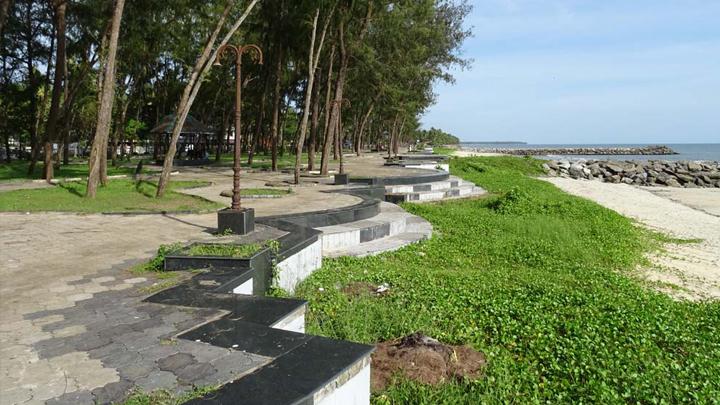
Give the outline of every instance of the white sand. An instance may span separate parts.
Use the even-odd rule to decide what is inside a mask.
[[[476,152],[471,150],[459,149],[460,150],[455,150],[452,154],[452,156],[461,157],[465,157],[486,156],[505,156],[505,154],[499,153],[492,153]]]
[[[695,300],[706,299],[720,299],[720,189],[640,188],[623,184],[617,184],[561,178],[548,178],[547,180],[568,193],[590,199],[619,213],[634,219],[650,228],[680,239],[701,239],[701,243],[681,244],[668,244],[665,252],[651,256],[652,268],[643,269],[643,273],[653,285],[675,297]]]

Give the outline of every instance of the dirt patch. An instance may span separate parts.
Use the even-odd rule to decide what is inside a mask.
[[[420,333],[415,333],[400,339],[379,343],[372,357],[371,387],[373,392],[379,392],[385,390],[395,376],[401,375],[407,378],[424,384],[435,385],[453,380],[460,380],[464,378],[475,379],[480,378],[486,362],[484,354],[466,346],[457,346],[447,345]]]
[[[342,292],[347,295],[354,297],[365,295],[370,295],[375,293],[377,287],[370,283],[366,282],[353,282],[342,288]]]

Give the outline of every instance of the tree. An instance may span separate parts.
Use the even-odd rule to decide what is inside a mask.
[[[234,2],[229,0],[213,32],[210,36],[203,50],[197,60],[176,110],[174,127],[164,161],[163,168],[159,179],[156,197],[162,197],[163,196],[168,184],[172,167],[178,139],[186,118],[202,83],[202,79],[207,73],[211,65],[209,62],[216,58],[218,50],[226,44],[245,20],[259,0],[252,0],[243,13],[235,22],[214,52],[211,58],[211,51],[230,11]],[[240,128],[236,128],[236,142],[239,141]]]
[[[53,177],[53,142],[57,139],[57,135],[59,127],[60,111],[60,103],[63,92],[66,68],[66,33],[66,12],[67,4],[66,0],[53,0],[54,20],[57,46],[55,62],[55,67],[51,105],[44,138],[44,177],[49,183]]]
[[[317,50],[315,48],[318,20],[321,9],[317,9],[314,17],[308,59],[308,83],[305,92],[305,99],[302,120],[300,126],[299,136],[296,142],[296,150],[294,176],[295,185],[300,183],[300,169],[303,146],[307,130],[309,114],[311,106],[311,95],[312,97],[316,71],[324,43],[326,34],[332,15],[332,10],[324,25]]]
[[[115,74],[116,56],[118,44],[119,30],[121,24],[124,6],[124,0],[116,0],[110,25],[110,34],[107,44],[106,54],[101,58],[104,62],[103,71],[100,81],[99,106],[96,128],[89,163],[89,174],[88,178],[86,196],[90,198],[95,198],[102,171],[101,165],[106,164],[107,145],[110,129],[112,112],[115,93]]]

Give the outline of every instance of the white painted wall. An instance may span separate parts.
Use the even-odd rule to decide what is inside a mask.
[[[317,241],[294,255],[289,257],[277,265],[278,278],[277,279],[277,286],[293,294],[296,286],[313,272],[322,266],[322,238],[318,238]]]
[[[345,374],[340,376],[321,390],[315,394],[313,403],[320,405],[366,405],[370,403],[370,358],[368,356],[351,367]]]

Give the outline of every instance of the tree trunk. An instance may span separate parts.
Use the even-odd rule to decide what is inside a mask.
[[[348,54],[345,46],[344,35],[344,24],[341,20],[339,31],[340,66],[335,87],[335,95],[330,112],[330,117],[329,128],[330,132],[327,137],[325,149],[328,149],[328,155],[331,144],[335,142],[335,152],[339,150],[337,131],[338,126],[337,121],[339,121],[341,105],[343,98],[345,81],[346,81],[348,62]],[[325,175],[328,173],[327,166],[328,162],[326,157],[322,170]],[[337,153],[334,153],[334,158],[337,159]]]
[[[5,138],[5,145],[6,157],[6,161],[8,164],[11,163],[10,144],[10,140],[9,142],[10,137],[9,133],[6,133]]]
[[[26,61],[28,72],[28,85],[30,96],[30,100],[29,104],[30,114],[29,129],[31,149],[31,161],[28,169],[28,173],[31,177],[34,173],[35,167],[38,156],[37,121],[37,108],[38,104],[37,95],[37,83],[35,79],[34,68],[34,58],[32,20],[31,8],[33,4],[29,2],[26,16],[27,24],[26,28],[27,42]],[[53,50],[54,38],[52,36],[50,50],[49,54],[52,55]],[[3,0],[3,7],[9,7],[9,1]],[[51,64],[48,62],[48,77],[51,70]]]
[[[312,103],[312,115],[311,126],[309,135],[308,156],[308,171],[315,170],[315,159],[316,143],[319,124],[320,104],[320,85],[314,85],[313,88],[313,94],[311,95]],[[316,79],[319,84],[320,74],[321,74],[319,70],[316,75]]]
[[[357,139],[356,152],[357,156],[361,156],[361,152],[363,144],[362,141],[365,128],[367,124],[369,118],[374,108],[374,100],[370,106],[368,110],[364,116],[361,122],[359,130]]]
[[[156,197],[162,197],[163,196],[170,178],[178,139],[186,118],[202,83],[202,79],[209,70],[212,64],[210,62],[216,59],[219,49],[227,43],[247,17],[259,0],[252,0],[243,13],[228,31],[218,47],[212,53],[212,49],[228,15],[235,3],[234,1],[228,1],[223,13],[195,65],[177,108],[176,113],[176,120],[166,155],[164,160],[163,167],[158,183]],[[236,133],[236,138],[240,135]]]
[[[99,181],[104,185],[107,183],[107,148],[114,97],[115,79],[115,65],[118,40],[124,5],[124,0],[116,0],[111,23],[111,28],[106,50],[100,50],[106,52],[105,62],[100,79],[102,85],[99,96],[100,100],[95,133],[89,161],[89,173],[86,194],[88,198],[95,198]]]
[[[4,36],[4,30],[6,23],[8,15],[11,9],[11,5],[12,1],[10,0],[0,0],[0,41]]]
[[[282,69],[283,49],[281,46],[277,53],[276,67],[275,72],[275,82],[273,96],[272,113],[271,134],[272,138],[271,142],[271,171],[277,171],[277,166],[278,144],[280,133],[279,123],[280,119],[281,83],[282,85]]]
[[[335,45],[332,46],[329,67],[326,82],[327,87],[324,107],[325,111],[324,115],[324,126],[323,147],[321,155],[321,175],[327,175],[328,171],[328,161],[330,149],[330,117],[332,109],[331,101],[332,87],[332,80],[335,49]]]
[[[56,58],[52,97],[50,110],[44,138],[44,177],[49,183],[53,177],[53,143],[57,138],[58,125],[60,112],[60,100],[62,96],[65,77],[65,46],[66,42],[65,37],[66,22],[65,15],[67,4],[65,0],[55,0],[54,4],[55,20],[55,26],[57,41],[57,45]]]

